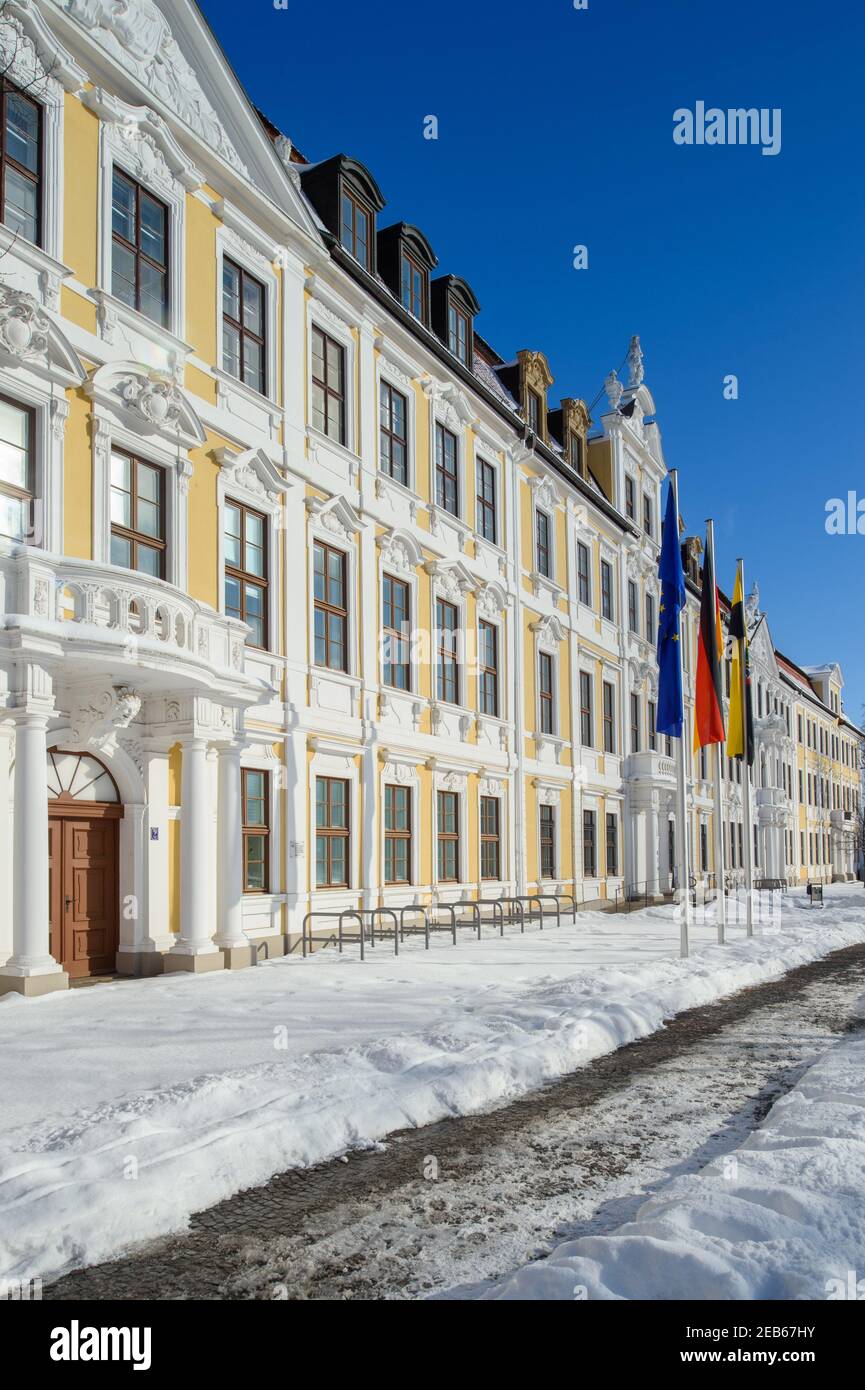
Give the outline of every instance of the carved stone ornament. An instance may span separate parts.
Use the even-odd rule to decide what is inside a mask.
[[[604,387],[610,407],[613,411],[617,411],[624,391],[624,387],[619,379],[615,370],[612,370],[605,379]]]
[[[95,745],[107,753],[116,749],[118,732],[128,728],[140,713],[142,702],[140,696],[129,687],[109,688],[82,695],[72,705],[70,720],[74,742],[80,746]]]
[[[643,355],[638,334],[631,337],[627,359],[629,368],[629,387],[636,388],[642,384],[644,377]]]
[[[201,86],[198,77],[184,55],[163,13],[152,0],[53,0],[59,7],[89,31],[93,38],[156,97],[164,103],[229,164],[244,175],[247,171]]]
[[[51,322],[36,299],[27,292],[15,289],[5,284],[0,284],[0,342],[7,353],[24,361],[47,357]]]

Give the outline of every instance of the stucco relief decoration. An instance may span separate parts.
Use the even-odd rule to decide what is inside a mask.
[[[244,175],[248,171],[227,136],[194,71],[186,59],[165,17],[152,0],[54,0],[60,7],[92,34],[96,41],[183,120],[218,154]]]
[[[129,376],[117,383],[117,391],[126,405],[136,410],[150,423],[159,428],[179,422],[181,410],[181,398],[173,384],[165,381],[155,381],[140,377]]]
[[[558,788],[549,786],[538,786],[537,791],[537,797],[540,805],[556,807],[560,802],[560,791]]]
[[[0,344],[7,353],[23,361],[46,358],[48,353],[51,322],[35,298],[26,292],[0,284]]]
[[[624,391],[624,387],[619,379],[616,371],[612,370],[605,379],[604,387],[610,407],[613,411],[617,411]]]
[[[107,689],[83,696],[73,703],[70,720],[74,742],[80,746],[95,745],[107,753],[116,749],[118,733],[128,728],[138,716],[142,702],[140,696],[128,686]]]
[[[642,385],[644,377],[643,355],[638,334],[631,337],[627,359],[629,370],[629,387],[636,388]]]
[[[38,55],[35,45],[17,16],[4,11],[0,16],[0,71],[21,86],[36,87],[35,96],[44,96],[44,85],[47,79],[50,84],[50,72]]]

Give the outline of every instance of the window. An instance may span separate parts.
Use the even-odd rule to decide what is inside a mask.
[[[638,633],[638,596],[636,583],[630,579],[628,582],[628,622],[629,630],[634,633]]]
[[[592,810],[583,810],[583,873],[585,878],[594,878],[596,874],[597,861],[596,848],[596,813]]]
[[[483,460],[477,459],[476,527],[481,536],[493,544],[497,543],[496,476],[495,468]]]
[[[550,518],[544,511],[536,510],[536,563],[538,572],[542,575],[549,578],[551,574],[550,529]]]
[[[269,776],[267,772],[241,768],[243,864],[243,892],[267,892],[269,885]]]
[[[636,504],[634,479],[626,474],[625,481],[625,507],[626,515],[630,520],[635,520],[636,516]]]
[[[436,423],[436,504],[454,516],[459,516],[457,448],[457,438],[443,426]]]
[[[316,540],[314,547],[314,664],[343,672],[348,671],[346,554]]]
[[[0,398],[0,535],[21,541],[35,536],[33,511],[34,471],[33,467],[35,415],[32,411],[4,398]]]
[[[383,578],[383,632],[384,640],[383,663],[383,680],[386,685],[406,691],[411,690],[410,635],[410,592],[408,583],[385,574]]]
[[[438,824],[437,828],[438,852],[437,856],[438,880],[445,882],[455,882],[459,880],[460,847],[458,793],[439,791],[437,795]]]
[[[545,652],[540,652],[538,658],[538,688],[539,702],[538,715],[540,732],[550,734],[554,733],[554,666],[552,654]]]
[[[347,887],[349,883],[349,781],[328,777],[316,777],[316,886],[321,887]]]
[[[613,610],[612,568],[609,562],[601,560],[600,570],[601,576],[602,616],[606,619],[613,621]]]
[[[639,697],[636,693],[632,693],[630,697],[631,741],[631,751],[635,754],[640,751],[640,720]]]
[[[548,805],[541,805],[539,809],[540,855],[540,876],[544,879],[553,879],[556,875],[556,846],[555,823],[555,808]]]
[[[265,287],[257,280],[228,258],[223,257],[223,370],[262,394],[266,392],[265,351]]]
[[[452,302],[448,306],[448,345],[451,352],[462,362],[467,365],[469,360],[469,317]]]
[[[380,470],[403,485],[408,485],[407,401],[405,397],[382,379],[380,386]]]
[[[437,671],[437,698],[453,704],[458,704],[460,699],[460,677],[458,657],[458,611],[456,606],[442,600],[436,600],[437,646],[438,650]]]
[[[643,518],[644,530],[650,537],[654,537],[654,511],[652,498],[648,494],[644,494],[643,501]]]
[[[41,235],[42,112],[40,105],[3,78],[0,88],[2,95],[2,130],[0,134],[0,178],[2,182],[2,211],[4,224],[12,232],[38,245]]]
[[[614,813],[606,813],[606,873],[608,877],[616,877],[618,873],[618,816]]]
[[[614,686],[606,680],[603,684],[603,714],[604,748],[606,753],[615,753],[615,693]]]
[[[654,598],[652,594],[646,592],[645,599],[645,636],[647,641],[651,643],[655,642],[657,637],[655,619],[655,609]]]
[[[541,413],[541,399],[539,394],[531,388],[527,388],[527,422],[531,431],[536,434],[540,434]]]
[[[267,646],[267,622],[268,566],[266,520],[264,516],[236,502],[227,500],[225,504],[224,526],[225,580],[225,612],[230,616],[239,618],[250,626],[249,643],[261,649]]]
[[[385,785],[384,792],[384,877],[386,884],[402,884],[411,882],[411,806],[412,796],[410,788],[396,785]]]
[[[112,197],[112,292],[116,298],[164,327],[168,320],[168,212],[166,206],[137,183],[115,168],[113,172]]]
[[[481,620],[479,628],[480,712],[498,718],[499,711],[498,688],[498,629],[494,624]]]
[[[500,804],[498,798],[485,796],[480,799],[481,878],[498,881],[501,877],[500,839]]]
[[[324,434],[342,444],[346,444],[345,383],[345,353],[343,347],[317,328],[312,328],[312,414],[314,427]]]
[[[580,696],[581,742],[583,746],[593,747],[593,709],[592,690],[593,678],[588,672],[580,671]]]
[[[161,468],[119,452],[113,452],[111,458],[110,508],[111,528],[110,563],[157,577],[165,578],[165,529],[164,472]]]
[[[656,702],[652,700],[648,700],[648,735],[649,749],[657,752],[656,707]]]
[[[568,445],[568,455],[570,464],[573,470],[582,477],[584,472],[583,459],[583,441],[581,435],[574,431],[570,431]]]
[[[341,201],[341,233],[340,238],[342,246],[366,269],[370,269],[370,214],[366,207],[347,190],[343,189]]]
[[[578,583],[579,601],[586,605],[591,605],[590,560],[588,546],[578,541],[577,551],[578,561]]]
[[[403,306],[416,318],[422,322],[426,321],[426,276],[424,270],[403,250],[401,261],[401,299]]]

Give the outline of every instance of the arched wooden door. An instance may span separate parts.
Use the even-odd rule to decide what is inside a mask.
[[[116,783],[100,761],[90,755],[51,749],[48,756],[51,952],[73,979],[114,972],[119,935],[119,821],[123,814]]]

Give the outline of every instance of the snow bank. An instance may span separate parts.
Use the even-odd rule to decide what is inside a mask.
[[[611,1235],[583,1238],[560,1246],[550,1257],[519,1271],[481,1295],[487,1299],[661,1299],[808,1300],[857,1298],[865,1297],[865,1041],[841,1042],[813,1066],[793,1090],[777,1101],[764,1123],[741,1147],[696,1174],[675,1178],[641,1207],[635,1219]]]
[[[776,929],[750,940],[735,926],[725,947],[716,946],[712,924],[695,928],[693,957],[678,960],[678,929],[671,907],[618,918],[586,914],[575,926],[477,941],[464,937],[456,949],[440,939],[427,954],[415,942],[397,959],[378,948],[363,964],[350,955],[277,961],[245,971],[122,982],[25,1001],[9,996],[0,1008],[4,1133],[0,1147],[0,1275],[42,1278],[115,1255],[148,1238],[183,1228],[190,1214],[289,1167],[312,1164],[404,1128],[494,1107],[652,1031],[676,1013],[767,979],[865,938],[865,895],[859,886],[842,886],[828,894],[824,912],[809,910],[801,893],[785,897]]]

